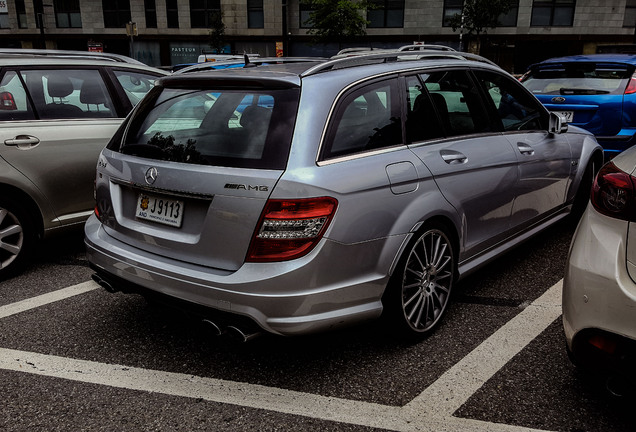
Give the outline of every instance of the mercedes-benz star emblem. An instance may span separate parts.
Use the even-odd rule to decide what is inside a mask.
[[[156,167],[151,167],[146,171],[145,176],[145,180],[148,185],[152,185],[156,181],[158,174]]]

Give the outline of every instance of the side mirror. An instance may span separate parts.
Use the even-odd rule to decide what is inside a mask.
[[[564,117],[562,117],[557,114],[553,112],[550,112],[549,121],[549,127],[548,131],[553,134],[559,134],[567,132],[568,128],[568,125]]]

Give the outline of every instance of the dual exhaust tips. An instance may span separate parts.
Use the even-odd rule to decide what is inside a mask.
[[[220,336],[227,335],[232,339],[244,343],[248,342],[263,334],[259,331],[245,331],[234,325],[230,325],[222,328],[210,319],[204,318],[201,322],[207,331],[214,336]],[[115,293],[121,290],[97,274],[95,273],[90,276],[94,281],[110,293]]]
[[[241,329],[237,327],[232,325],[222,328],[213,321],[206,318],[201,321],[201,322],[208,332],[214,336],[220,336],[227,335],[234,340],[244,343],[248,342],[256,338],[261,335],[261,332],[248,332]]]

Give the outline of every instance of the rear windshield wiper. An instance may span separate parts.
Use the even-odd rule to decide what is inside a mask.
[[[120,153],[124,154],[142,157],[148,157],[158,159],[163,159],[164,154],[164,150],[159,147],[155,145],[147,144],[140,144],[131,143],[123,145],[120,149]]]
[[[570,88],[560,88],[560,95],[588,95],[609,94],[611,91],[604,90],[592,89]]]

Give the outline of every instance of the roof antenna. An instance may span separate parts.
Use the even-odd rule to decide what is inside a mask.
[[[244,66],[242,67],[247,68],[256,67],[257,65],[253,63],[250,62],[249,57],[247,53],[244,53]]]

